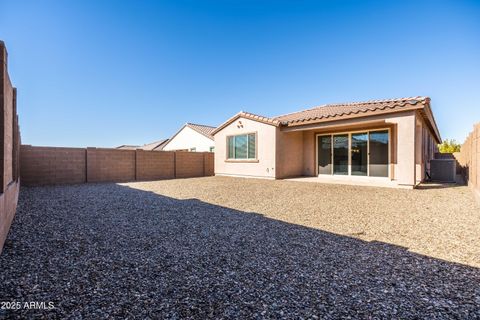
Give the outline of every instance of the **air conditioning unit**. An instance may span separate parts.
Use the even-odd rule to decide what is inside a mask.
[[[430,176],[432,181],[445,182],[456,182],[456,159],[431,159],[430,162]]]

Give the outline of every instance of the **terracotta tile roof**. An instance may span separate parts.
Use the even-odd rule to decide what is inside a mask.
[[[284,125],[300,125],[306,122],[314,122],[318,120],[332,118],[331,120],[335,120],[342,117],[352,115],[363,115],[367,116],[382,111],[401,111],[409,108],[413,106],[420,106],[430,102],[428,97],[411,97],[409,98],[405,98],[382,100],[374,100],[363,102],[332,104],[324,105],[301,111],[275,117],[272,119],[279,121]]]
[[[213,136],[212,133],[216,128],[216,127],[205,125],[189,123],[188,124],[187,122],[185,126],[189,127],[194,130],[207,137],[213,140]]]
[[[401,98],[393,99],[375,100],[359,102],[332,104],[328,104],[300,111],[273,117],[266,117],[242,111],[237,114],[226,121],[211,133],[215,134],[230,124],[237,119],[241,117],[276,126],[286,127],[307,125],[343,119],[357,118],[410,110],[420,110],[421,114],[425,119],[428,125],[434,133],[440,144],[441,138],[430,107],[430,98],[418,96],[416,97]]]
[[[241,111],[238,115],[249,119],[256,120],[258,121],[272,124],[276,126],[280,125],[280,121],[276,120],[277,119],[262,116],[247,112]]]

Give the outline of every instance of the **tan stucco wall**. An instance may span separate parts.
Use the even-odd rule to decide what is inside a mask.
[[[373,117],[362,119],[356,119],[326,123],[317,127],[311,126],[308,131],[304,131],[303,136],[303,175],[308,176],[312,176],[316,175],[316,160],[315,151],[316,153],[315,138],[316,134],[342,132],[381,128],[390,128],[391,135],[390,140],[390,177],[398,183],[408,185],[415,185],[415,132],[416,114],[414,110],[409,112],[392,114]]]
[[[305,131],[303,135],[303,176],[312,176],[316,175],[315,163],[316,159],[315,153],[316,147],[315,145],[316,141],[315,142],[316,131]]]
[[[432,131],[428,126],[425,119],[418,113],[417,114],[416,151],[417,153],[416,166],[417,182],[422,181],[426,178],[425,171],[429,172],[429,161],[434,158],[435,152],[438,152],[437,142]]]
[[[284,178],[298,176],[316,176],[316,134],[356,131],[386,128],[390,129],[390,179],[401,185],[414,186],[425,178],[425,169],[428,162],[433,156],[435,142],[431,131],[427,127],[421,115],[415,111],[405,111],[407,112],[380,115],[361,119],[351,119],[293,128],[278,128],[274,126],[243,118],[238,119],[223,129],[215,135],[215,173],[221,175],[231,175],[276,178]],[[231,135],[257,132],[257,148],[258,162],[234,162],[226,161],[226,136]]]
[[[416,115],[416,119],[415,140],[415,165],[416,183],[420,183],[424,178],[424,161],[422,152],[423,140],[423,122],[420,116]]]
[[[283,132],[277,129],[277,156],[276,161],[277,165],[276,172],[276,178],[284,178],[302,176],[304,167],[303,158],[303,149],[304,145],[303,140],[303,136],[304,132],[300,131],[296,132],[288,132],[290,133]]]
[[[276,135],[278,128],[274,126],[243,118],[239,118],[215,134],[215,175],[222,175],[247,176],[253,177],[275,178],[276,162]],[[235,161],[231,161],[227,160],[227,136],[249,133],[257,132],[257,162]]]
[[[416,183],[415,148],[415,142],[416,116],[416,112],[411,112],[404,115],[390,118],[389,122],[396,124],[396,145],[395,149],[396,157],[396,163],[394,163],[394,174],[393,179],[397,181],[400,184],[414,186]]]

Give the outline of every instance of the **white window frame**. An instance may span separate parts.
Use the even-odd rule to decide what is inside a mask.
[[[254,161],[258,160],[258,136],[257,132],[247,132],[249,133],[244,133],[232,135],[227,135],[226,138],[226,160],[229,161],[237,161],[239,162],[244,161],[248,162],[249,161]],[[233,138],[238,136],[242,136],[244,135],[248,136],[247,137],[247,158],[235,158],[235,139],[233,139],[234,143],[234,149],[233,147],[234,153],[234,158],[230,158],[229,155],[229,138]],[[252,135],[252,133],[255,137],[255,153],[254,158],[249,158],[248,150],[249,142],[249,135]]]

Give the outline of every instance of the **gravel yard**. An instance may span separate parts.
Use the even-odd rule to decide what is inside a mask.
[[[17,214],[0,259],[0,301],[53,301],[56,308],[51,310],[0,310],[0,317],[104,318],[108,317],[131,318],[315,318],[480,318],[480,209],[468,188],[427,185],[417,190],[405,190],[280,181],[211,177],[204,178],[118,184],[93,184],[69,186],[22,188]]]

